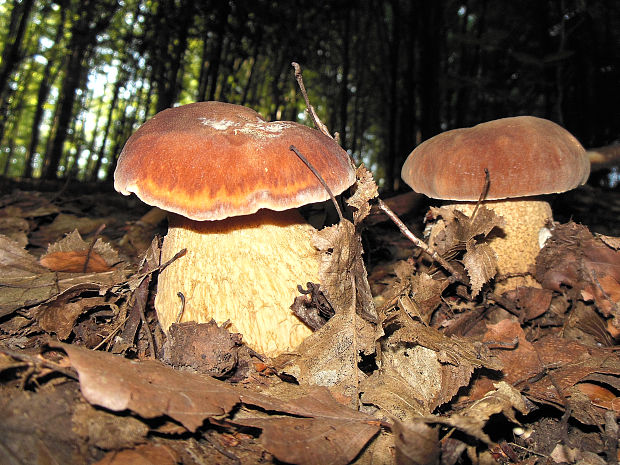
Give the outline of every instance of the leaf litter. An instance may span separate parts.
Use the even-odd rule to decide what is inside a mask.
[[[588,229],[575,223],[557,224],[537,260],[535,275],[542,288],[519,288],[500,296],[493,293],[495,265],[485,237],[503,221],[482,207],[473,219],[435,209],[430,214],[445,221],[445,230],[430,245],[455,267],[466,271],[468,282],[452,281],[446,270],[412,245],[405,250],[398,230],[374,218],[370,226],[365,223],[379,194],[369,172],[360,167],[355,192],[348,200],[352,221],[345,220],[318,232],[313,242],[322,255],[321,278],[304,298],[330,309],[311,335],[293,352],[271,360],[246,348],[241,337],[214,323],[174,325],[167,336],[159,329],[153,307],[159,261],[160,212],[143,211],[133,217],[111,219],[108,210],[80,212],[80,202],[64,208],[62,198],[51,203],[36,193],[16,193],[0,199],[0,215],[0,370],[3,375],[0,408],[4,416],[2,450],[27,462],[90,463],[230,463],[280,462],[307,464],[330,463],[489,463],[500,458],[506,463],[553,463],[593,456],[610,461],[618,454],[612,436],[620,405],[620,365],[616,349],[619,277],[618,238],[591,234]],[[363,245],[374,233],[404,260],[376,263]],[[384,271],[368,275],[366,269]]]

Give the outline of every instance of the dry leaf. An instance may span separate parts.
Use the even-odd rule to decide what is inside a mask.
[[[149,444],[144,444],[131,449],[110,452],[102,459],[93,465],[174,465],[179,463],[180,458],[177,452],[165,445]]]
[[[395,421],[392,428],[395,438],[396,462],[399,465],[434,465],[440,463],[440,446],[438,428],[429,426],[421,420],[404,423],[399,421]]]
[[[217,377],[222,377],[231,372],[237,366],[238,358],[238,351],[241,346],[241,334],[232,334],[223,327],[219,327],[213,319],[209,323],[201,324],[190,322],[171,325],[166,341],[163,347],[163,361],[175,367],[190,367],[202,373]]]
[[[0,316],[8,314],[20,308],[36,305],[56,298],[69,290],[95,290],[103,293],[111,287],[124,281],[126,272],[122,266],[100,273],[61,273],[53,272],[39,264],[35,258],[17,244],[4,236],[0,236],[0,289]]]
[[[495,385],[495,390],[487,393],[483,398],[473,403],[463,410],[448,417],[425,417],[422,419],[428,423],[439,423],[451,426],[460,430],[475,438],[483,441],[488,444],[491,444],[491,440],[484,429],[490,417],[497,414],[502,414],[509,420],[514,423],[519,424],[515,416],[515,410],[523,414],[528,413],[528,409],[519,391],[505,382],[501,381]]]
[[[111,224],[115,220],[112,218],[96,218],[80,217],[73,215],[61,213],[57,215],[53,222],[47,225],[42,226],[31,234],[30,239],[30,244],[41,247],[46,247],[51,243],[57,240],[64,235],[77,229],[81,234],[86,235],[95,232],[102,224]]]
[[[94,307],[110,305],[104,297],[93,297],[89,298],[83,297],[75,299],[74,293],[65,293],[57,299],[53,301],[49,304],[41,307],[36,313],[37,320],[42,329],[47,332],[56,334],[59,340],[63,341],[69,338],[75,323],[81,314]]]
[[[234,421],[239,424],[261,428],[263,432],[260,438],[261,442],[270,453],[283,462],[301,465],[322,465],[326,464],[345,465],[351,462],[365,445],[379,430],[378,422],[368,415],[351,409],[335,401],[326,389],[319,389],[293,402],[297,407],[293,413],[312,414],[312,418],[299,418],[278,416],[260,417],[244,415],[240,418],[235,417]]]
[[[620,316],[620,251],[612,249],[600,240],[593,237],[586,227],[571,222],[563,225],[558,225],[552,232],[552,236],[547,240],[536,261],[536,277],[543,287],[560,292],[564,291],[562,286],[569,286],[581,294],[584,299],[592,299],[600,311],[607,316],[613,316],[617,322]]]
[[[465,254],[462,259],[464,265],[470,278],[473,297],[477,295],[484,284],[494,277],[497,271],[497,258],[495,253],[488,244],[484,241],[487,235],[495,228],[502,228],[505,223],[503,218],[488,208],[481,206],[472,219],[462,212],[448,207],[431,208],[431,216],[436,219],[437,224],[433,229],[433,235],[430,239],[438,251],[451,261],[458,258],[457,252],[465,250]]]
[[[276,359],[275,364],[277,369],[283,374],[294,377],[299,383],[329,387],[334,394],[340,396],[344,402],[356,403],[359,384],[364,375],[359,370],[360,353],[371,354],[375,351],[375,326],[350,311],[347,315],[337,314],[326,323],[322,328],[305,339],[297,349],[297,354],[291,355],[282,355]]]
[[[371,172],[362,164],[357,168],[356,173],[357,181],[355,185],[355,192],[347,201],[348,205],[356,209],[354,213],[354,224],[358,224],[367,217],[371,210],[369,202],[372,199],[378,197],[378,188],[374,180]]]
[[[235,406],[258,407],[263,411],[273,412],[270,416],[247,414],[247,410],[239,411],[237,417],[227,420],[238,424],[263,428],[265,437],[261,439],[267,449],[282,460],[287,461],[302,451],[303,455],[296,464],[348,463],[380,429],[374,418],[340,404],[334,400],[325,388],[315,388],[303,397],[290,401],[283,401],[234,386],[203,375],[177,371],[156,361],[132,361],[104,352],[98,352],[66,344],[53,344],[67,353],[71,364],[78,372],[81,391],[88,402],[115,411],[130,410],[145,418],[154,418],[166,415],[179,422],[190,431],[194,432],[209,418],[225,419]],[[284,446],[292,443],[297,444],[294,448]],[[289,416],[275,415],[275,411]]]
[[[104,259],[96,252],[90,252],[86,249],[81,251],[57,252],[49,253],[40,259],[40,264],[53,271],[81,273],[82,272],[103,272],[108,271],[112,268],[107,265]]]
[[[411,382],[405,379],[389,364],[385,364],[380,369],[376,371],[370,376],[362,381],[360,388],[362,394],[361,399],[364,404],[368,405],[370,404],[375,406],[392,417],[404,421],[411,420],[416,417],[432,414],[430,409],[419,395],[417,390],[412,388]]]
[[[497,257],[495,252],[487,243],[476,244],[473,240],[469,240],[466,244],[466,252],[462,260],[466,270],[470,279],[471,292],[474,297],[481,291],[483,285],[496,275],[497,269]]]
[[[76,407],[72,417],[73,431],[85,441],[89,446],[94,446],[101,449],[108,450],[126,448],[145,441],[149,431],[149,427],[141,421],[132,417],[115,415],[101,409],[96,409],[85,403],[80,403]]]
[[[352,302],[357,313],[372,322],[378,321],[367,278],[367,274],[362,257],[363,250],[360,238],[351,222],[343,219],[340,223],[316,232],[312,239],[313,246],[321,252],[321,259],[319,267],[319,277],[321,281],[321,288],[337,314],[347,312]]]

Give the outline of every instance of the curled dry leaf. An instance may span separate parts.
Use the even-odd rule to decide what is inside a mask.
[[[572,222],[566,224],[558,225],[552,232],[552,236],[547,240],[536,261],[536,277],[543,287],[560,292],[564,291],[563,286],[568,286],[581,293],[582,297],[587,300],[594,300],[597,307],[604,315],[614,317],[617,327],[620,327],[619,319],[620,315],[620,251],[609,246],[601,240],[594,237],[586,227]]]
[[[488,444],[491,444],[491,440],[484,429],[490,417],[497,414],[501,414],[513,423],[519,424],[515,415],[515,411],[525,414],[528,414],[528,409],[519,391],[504,381],[495,384],[495,390],[489,392],[481,399],[471,404],[466,408],[458,413],[447,417],[440,417],[436,416],[428,417],[424,417],[423,420],[428,423],[439,423],[451,426],[458,429],[467,434]]]
[[[465,250],[465,254],[461,259],[467,271],[473,295],[477,295],[484,284],[494,277],[497,272],[497,255],[485,241],[488,234],[495,228],[502,228],[505,224],[504,219],[488,208],[481,206],[472,218],[460,211],[446,207],[437,208],[431,207],[431,216],[437,221],[429,241],[441,254],[453,260],[457,257],[456,252]]]
[[[75,230],[62,239],[50,245],[49,246],[46,253],[40,258],[40,263],[53,271],[81,273],[90,272],[102,272],[109,271],[113,265],[119,262],[119,258],[117,252],[108,244],[103,242],[101,238],[97,239],[94,245],[83,240],[77,229]]]
[[[390,380],[382,381],[378,379],[372,380],[372,386],[386,386],[387,392],[379,394],[374,390],[361,398],[366,402],[372,403],[377,399],[376,406],[382,408],[388,407],[394,409],[386,412],[401,419],[399,402],[385,402],[394,396],[389,392],[398,389],[404,383],[408,384],[407,397],[415,398],[415,402],[407,401],[415,407],[412,412],[430,413],[439,406],[449,401],[461,387],[467,385],[475,368],[484,367],[494,370],[500,369],[501,365],[482,344],[446,336],[437,330],[427,326],[407,315],[403,309],[393,311],[384,322],[386,335],[381,339],[383,371],[375,372],[370,378],[385,376],[389,378],[394,378],[393,372],[398,375],[399,383],[394,383]]]
[[[437,428],[429,426],[423,421],[419,420],[405,423],[399,421],[395,421],[392,427],[395,439],[396,461],[397,465],[434,465],[440,463],[440,453],[441,449],[439,439],[439,434]]]
[[[363,250],[360,238],[351,222],[343,219],[340,223],[316,232],[312,239],[313,246],[321,252],[321,258],[319,268],[319,275],[323,292],[337,313],[345,313],[353,303],[356,312],[361,316],[372,322],[377,322],[377,316],[367,278],[367,274],[362,258]]]
[[[56,334],[59,340],[64,341],[70,336],[76,321],[80,315],[92,308],[100,306],[108,306],[109,304],[104,297],[93,297],[89,298],[85,297],[75,299],[75,292],[68,292],[46,305],[42,305],[36,312],[36,318],[41,328],[47,332]]]
[[[355,185],[355,192],[347,201],[348,205],[356,209],[354,213],[354,224],[358,224],[362,221],[369,215],[371,208],[369,201],[375,198],[379,195],[377,186],[370,171],[362,164],[357,168],[356,175],[357,181]]]
[[[171,325],[166,341],[163,347],[163,361],[175,367],[189,367],[206,374],[216,377],[222,377],[232,372],[237,365],[238,359],[238,351],[241,346],[241,335],[237,333],[232,334],[223,327],[218,326],[212,319],[209,323],[201,324],[190,322]]]
[[[469,277],[472,296],[478,295],[484,284],[494,277],[497,272],[497,256],[494,250],[486,243],[476,244],[473,240],[469,240],[466,244],[466,252],[462,260]]]

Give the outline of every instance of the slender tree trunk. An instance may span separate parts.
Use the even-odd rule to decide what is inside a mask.
[[[73,108],[76,96],[76,91],[84,85],[87,73],[86,62],[98,33],[106,29],[114,13],[118,7],[117,1],[104,2],[100,0],[85,0],[82,4],[81,16],[73,26],[71,31],[70,52],[65,76],[62,87],[58,104],[58,119],[50,150],[46,155],[44,170],[44,178],[53,179],[57,178],[57,173],[73,112]]]
[[[10,79],[12,75],[18,67],[21,60],[22,48],[22,43],[28,21],[34,2],[34,0],[24,0],[20,3],[14,0],[11,15],[8,34],[2,56],[2,60],[0,66],[0,141],[3,139],[8,112],[10,88],[9,87]]]
[[[31,125],[32,129],[29,146],[26,154],[26,158],[23,176],[28,179],[32,178],[33,162],[33,158],[39,145],[40,139],[41,124],[44,116],[44,106],[48,99],[52,84],[60,67],[54,71],[54,66],[58,58],[58,49],[60,45],[65,28],[66,8],[66,1],[59,2],[61,10],[59,15],[61,15],[58,27],[55,35],[54,48],[50,53],[43,72],[37,95],[37,101],[35,111]]]

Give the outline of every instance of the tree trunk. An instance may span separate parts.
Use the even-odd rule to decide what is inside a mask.
[[[50,149],[46,156],[44,167],[44,178],[49,179],[57,178],[57,173],[73,112],[73,108],[77,90],[84,85],[87,74],[87,59],[97,38],[97,34],[106,29],[118,5],[115,1],[97,3],[102,0],[86,0],[81,3],[80,17],[73,25],[71,33],[70,53],[58,104],[58,118]]]
[[[19,4],[14,0],[7,37],[5,41],[5,46],[2,55],[2,60],[0,64],[0,141],[3,139],[8,112],[9,104],[9,88],[10,78],[17,68],[21,60],[22,50],[22,43],[28,21],[29,16],[35,0],[24,0]]]

